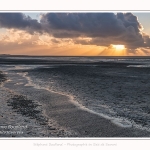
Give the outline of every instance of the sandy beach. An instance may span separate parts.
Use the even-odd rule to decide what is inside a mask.
[[[7,80],[5,81],[4,86],[0,86],[1,104],[0,109],[1,115],[0,122],[1,128],[1,132],[0,137],[103,137],[149,137],[150,135],[149,131],[139,129],[134,127],[122,127],[115,124],[110,120],[103,117],[97,113],[91,111],[85,107],[81,107],[78,102],[74,101],[73,97],[58,91],[58,92],[53,91],[49,89],[42,88],[35,84],[30,82],[28,75],[29,74],[25,74],[27,70],[23,69],[25,70],[17,71],[20,73],[12,72],[6,72],[9,74],[5,74]],[[16,131],[16,133],[7,133],[3,131]],[[109,63],[103,63],[106,67]]]

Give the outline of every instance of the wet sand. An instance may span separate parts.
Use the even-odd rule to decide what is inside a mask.
[[[135,127],[127,128],[118,126],[112,123],[111,120],[106,119],[79,106],[74,103],[71,97],[59,93],[53,92],[49,90],[37,88],[36,86],[31,86],[26,78],[17,74],[16,74],[11,82],[5,82],[4,87],[1,87],[1,95],[4,93],[9,96],[4,96],[4,98],[9,97],[6,99],[0,99],[3,104],[0,108],[1,113],[3,113],[3,120],[1,117],[1,123],[5,124],[20,125],[28,126],[29,128],[22,130],[25,132],[21,135],[13,135],[13,137],[150,137],[150,133],[146,131],[134,128]],[[0,137],[12,137],[12,135],[2,135],[1,133]],[[11,74],[7,74],[8,78],[12,76]],[[106,67],[108,63],[102,63]],[[16,84],[20,82],[21,80],[22,84]],[[10,93],[7,92],[10,91]]]
[[[111,121],[101,117],[101,116],[92,113],[88,111],[83,109],[71,102],[70,98],[65,95],[60,94],[52,92],[42,89],[37,89],[31,86],[24,86],[28,82],[24,80],[25,81],[24,85],[16,85],[16,87],[14,90],[14,83],[9,82],[5,84],[5,87],[15,91],[16,92],[22,94],[28,94],[26,99],[32,100],[36,103],[40,103],[42,107],[40,107],[43,111],[44,117],[45,115],[48,120],[51,120],[51,128],[48,133],[43,136],[44,137],[98,137],[149,137],[150,135],[148,132],[137,129],[131,128],[126,128],[120,127],[112,123]],[[33,120],[40,121],[37,119],[38,113],[36,117],[35,118],[33,113],[31,116],[27,113],[29,116],[27,117],[29,120],[35,119]],[[37,136],[32,134],[28,134],[28,137],[34,137]],[[21,106],[21,104],[18,105],[22,107],[26,108],[25,107],[29,109],[29,107],[27,106]],[[34,129],[34,124],[32,124],[31,130]],[[52,130],[55,131],[55,134],[51,134]],[[41,128],[42,130],[44,126],[48,126],[44,124]],[[27,116],[22,113],[19,113],[23,116]],[[58,132],[58,130],[63,132],[63,134],[59,134],[62,132]],[[34,118],[29,118],[32,116]],[[13,106],[13,101],[12,104]],[[38,129],[37,132],[38,134]],[[69,134],[64,134],[67,133]]]
[[[43,103],[47,106],[45,106],[47,116],[51,117],[58,122],[59,125],[72,130],[76,132],[78,137],[149,137],[150,135],[148,132],[137,129],[129,128],[123,128],[113,124],[110,120],[105,119],[95,114],[93,114],[72,104],[66,96],[50,93],[45,94],[47,93],[42,92],[44,95],[41,96],[40,92],[36,93],[40,95],[37,96],[42,99]]]

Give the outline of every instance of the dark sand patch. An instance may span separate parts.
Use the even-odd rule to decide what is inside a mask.
[[[41,125],[48,125],[48,121],[46,117],[42,116],[42,112],[39,107],[40,105],[37,103],[31,100],[28,100],[25,96],[21,95],[14,95],[11,99],[7,101],[9,107],[10,105],[14,111],[17,112],[17,113],[30,118],[31,119],[36,119],[40,124]]]
[[[22,116],[27,118],[28,119],[24,121],[28,124],[28,120],[32,120],[36,123],[35,124],[40,126],[41,130],[43,130],[43,134],[40,135],[40,137],[65,137],[66,135],[65,131],[62,129],[58,128],[58,127],[53,125],[53,123],[50,123],[48,118],[44,115],[43,114],[42,105],[41,105],[36,101],[28,99],[27,98],[26,96],[20,95],[14,95],[7,101],[7,105],[12,108],[13,112],[18,114],[22,115]],[[39,132],[37,129],[37,134],[33,134],[31,129],[30,133],[29,131],[28,133],[28,137],[39,137]],[[34,128],[34,124],[33,123],[32,128]],[[21,136],[24,137],[24,134]]]
[[[4,72],[0,71],[0,84],[2,84],[5,80],[6,82],[6,76],[2,73]]]

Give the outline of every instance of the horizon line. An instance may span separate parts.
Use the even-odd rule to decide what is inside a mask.
[[[95,56],[83,56],[79,55],[81,56],[77,55],[24,55],[14,54],[16,55],[12,54],[0,54],[0,58],[1,56],[6,57],[10,57],[8,56],[13,57],[11,56],[16,57],[131,57],[129,58],[134,57],[150,57],[150,56],[99,56],[101,55]]]

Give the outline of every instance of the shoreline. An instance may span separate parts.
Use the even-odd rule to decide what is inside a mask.
[[[15,86],[13,82],[12,83],[12,79],[7,81],[3,82],[1,87],[0,88],[1,103],[0,112],[1,113],[0,120],[0,137],[6,138],[15,137],[26,137],[24,138],[31,137],[41,137],[39,138],[46,137],[72,137],[71,133],[67,132],[55,122],[56,121],[51,119],[53,118],[48,118],[44,113],[43,105],[39,104],[41,103],[35,99],[34,100],[34,95],[30,97],[30,96],[15,90],[14,87]],[[27,89],[32,90],[33,94],[34,92],[34,88],[32,87],[27,87]],[[25,86],[20,85],[17,87],[23,90]],[[39,91],[38,89],[37,92]]]
[[[120,127],[126,128],[130,128],[133,127],[132,123],[126,119],[116,118],[108,117],[110,116],[101,113],[95,112],[95,111],[88,108],[84,106],[77,101],[75,101],[73,96],[63,93],[59,91],[57,91],[57,92],[47,88],[41,87],[38,86],[33,83],[32,82],[29,76],[28,77],[26,73],[21,73],[23,74],[22,76],[26,78],[28,82],[25,86],[33,86],[35,88],[48,91],[51,93],[55,93],[59,95],[66,96],[66,99],[69,99],[67,100],[78,108],[84,111],[88,112],[92,114],[94,114],[103,118],[107,120],[112,121],[110,122]],[[123,126],[123,122],[125,123]],[[122,125],[121,123],[122,121]]]
[[[59,98],[52,98],[51,101],[47,101],[47,99],[45,99],[44,104],[46,104],[46,114],[51,117],[55,119],[59,124],[60,125],[71,129],[78,133],[78,137],[149,137],[149,133],[147,131],[139,130],[141,129],[129,128],[121,127],[116,125],[109,120],[100,116],[100,115],[92,113],[86,110],[80,108],[75,105],[74,105],[64,96],[60,95],[61,97],[62,98],[57,101],[55,100]],[[59,95],[51,94],[52,97],[59,97]]]
[[[122,122],[116,117],[120,116],[114,115],[114,118],[107,116],[107,111],[99,107],[100,111],[94,111],[90,105],[86,105],[86,100],[87,104],[93,100],[92,93],[93,92],[96,100],[100,98],[103,98],[109,106],[109,101],[111,104],[111,99],[114,98],[114,103],[110,107],[118,108],[128,101],[136,100],[136,90],[132,97],[129,97],[132,91],[132,90],[123,90],[133,86],[128,86],[135,80],[133,88],[134,89],[136,84],[140,82],[143,87],[146,88],[144,84],[147,76],[142,80],[138,80],[137,76],[142,75],[144,68],[142,68],[138,73],[137,68],[132,69],[132,68],[129,67],[128,71],[124,70],[121,70],[132,64],[140,64],[136,62],[108,62],[110,61],[102,62],[82,62],[80,66],[80,62],[74,62],[73,69],[70,68],[73,66],[66,66],[64,65],[73,63],[68,60],[62,61],[62,66],[61,64],[61,60],[57,61],[50,60],[50,61],[41,60],[39,63],[43,62],[44,65],[55,64],[55,63],[61,66],[52,69],[50,65],[49,68],[45,67],[38,67],[37,60],[29,60],[29,62],[25,60],[16,59],[7,59],[4,61],[8,61],[13,64],[9,66],[2,65],[1,69],[5,72],[8,79],[3,86],[10,90],[14,91],[14,94],[9,103],[9,108],[15,110],[14,113],[19,113],[19,117],[32,122],[31,128],[38,124],[41,132],[46,132],[43,135],[38,132],[33,136],[54,137],[149,137],[150,133],[144,129],[139,129],[138,127],[128,123],[129,122]],[[46,85],[50,83],[41,79],[41,82],[37,82],[35,81],[42,78],[48,80],[47,74],[54,73],[54,78],[60,75],[62,77],[61,79],[57,78],[53,80],[63,85],[64,80],[64,87],[62,86],[63,90],[59,89],[54,83],[54,88]],[[44,125],[40,127],[39,114],[49,120],[50,120],[50,127],[54,130],[54,134],[47,130]],[[81,88],[84,94],[78,97],[78,92],[74,94],[73,87],[75,90]],[[119,101],[123,104],[117,106],[117,101],[115,101],[116,96],[112,95],[116,93],[118,100],[124,97],[124,101]],[[92,65],[95,72],[95,74],[91,74],[91,69]],[[122,123],[126,123],[124,127],[115,122]],[[23,66],[22,67],[22,63],[26,63],[30,67]],[[100,84],[95,89],[94,86],[96,82]],[[138,95],[139,101],[134,103],[139,105],[141,101]],[[89,99],[84,99],[84,95],[85,96],[89,97],[90,101],[87,101]],[[128,77],[129,76],[125,76],[126,73],[129,73],[130,81]],[[83,89],[85,86],[89,87],[84,91]],[[31,137],[34,135],[31,133],[27,135]],[[114,74],[114,71],[118,71],[119,70],[118,74]],[[33,65],[37,65],[35,71]],[[123,118],[127,119],[126,118],[125,114],[123,114]],[[108,86],[106,83],[110,83],[111,86]],[[126,113],[119,110],[119,113]],[[141,107],[147,109],[145,105]],[[133,70],[130,75],[130,69],[131,69]],[[128,81],[126,85],[122,86],[127,81]],[[66,91],[70,88],[71,92]],[[49,122],[46,123],[48,128]],[[83,80],[86,78],[91,80]],[[88,95],[87,91],[91,91]],[[15,96],[19,96],[16,100]],[[99,104],[97,100],[95,104]],[[90,87],[90,82],[93,83]],[[18,64],[17,67],[13,65]],[[29,75],[25,73],[28,71]],[[67,83],[69,86],[65,87]],[[127,103],[127,109],[128,105],[131,103]],[[146,74],[148,71],[146,68]],[[113,91],[114,88],[117,91]],[[40,106],[35,107],[39,104]],[[142,89],[140,87],[139,91]],[[147,95],[149,93],[147,90]],[[122,94],[120,97],[120,92]],[[79,64],[79,66],[75,65]],[[89,64],[89,66],[85,66]],[[141,121],[140,119],[137,121]],[[103,101],[102,104],[103,107]]]
[[[32,98],[34,102],[35,101],[39,102],[42,106],[42,109],[44,109],[45,113],[49,120],[50,119],[55,120],[59,127],[63,127],[66,132],[70,131],[70,133],[66,136],[64,137],[102,137],[100,138],[109,137],[149,137],[150,135],[148,132],[138,129],[130,128],[126,128],[120,127],[116,125],[109,120],[92,113],[80,108],[72,103],[68,97],[64,95],[44,90],[45,89],[37,89],[31,86],[23,86],[26,84],[28,84],[27,80],[26,83],[23,85],[19,85],[17,86],[19,90],[24,89],[23,91],[27,93],[28,93],[27,97]],[[4,84],[11,89],[14,85],[8,82],[8,83]],[[55,136],[51,136],[54,137],[59,137],[56,133]]]

